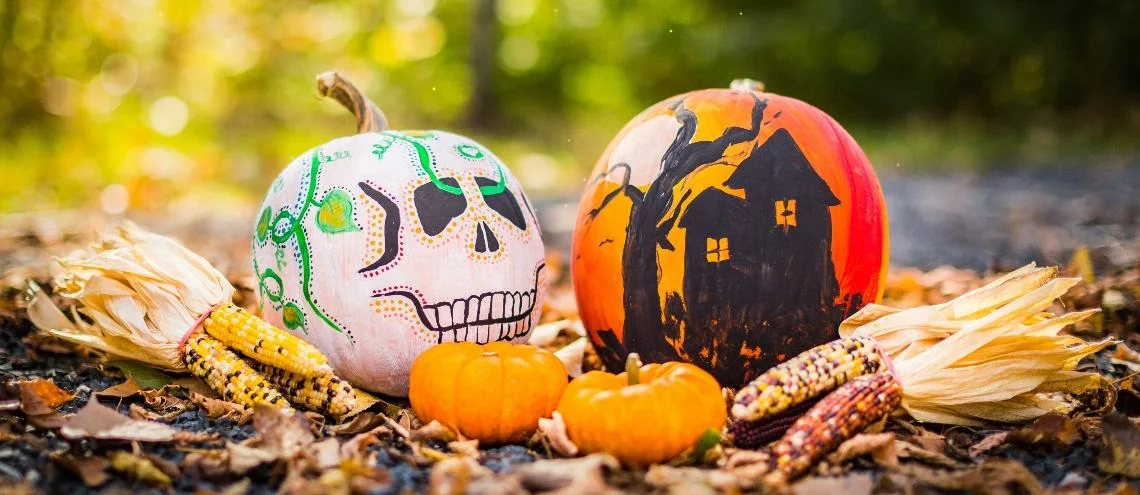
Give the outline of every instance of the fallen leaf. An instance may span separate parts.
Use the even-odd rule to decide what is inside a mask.
[[[45,402],[34,388],[26,382],[22,382],[18,384],[20,402],[19,407],[27,419],[29,424],[39,429],[55,429],[64,424],[64,418]]]
[[[430,440],[437,440],[443,442],[451,442],[457,440],[458,436],[456,432],[436,420],[434,420],[421,428],[411,431],[409,437],[410,441],[423,442]]]
[[[947,445],[945,437],[922,428],[918,428],[918,434],[910,436],[906,440],[912,442],[929,451],[945,454]]]
[[[194,409],[194,404],[187,399],[175,396],[171,393],[176,391],[181,395],[181,390],[172,385],[168,385],[155,389],[144,389],[139,393],[143,398],[145,403],[152,409],[162,414],[164,418],[170,420],[186,411]]]
[[[1043,492],[1042,485],[1026,467],[1016,461],[990,458],[977,465],[966,469],[950,470],[929,467],[916,463],[904,463],[893,469],[894,472],[902,474],[912,479],[920,485],[947,490],[974,493],[985,493],[995,495],[1011,495],[1023,493],[1035,494]]]
[[[871,434],[863,433],[855,436],[843,442],[836,450],[827,457],[827,461],[832,464],[840,464],[849,460],[863,455],[870,454],[875,463],[881,466],[891,467],[898,464],[898,450],[894,433],[881,433]]]
[[[370,431],[358,434],[341,445],[341,454],[342,458],[356,458],[363,457],[367,448],[371,445],[381,442],[380,435],[391,436],[391,430],[386,426],[382,425],[374,428]]]
[[[26,393],[34,394],[49,408],[54,409],[73,400],[74,396],[66,391],[58,387],[53,381],[45,379],[35,379],[33,380],[19,382],[22,396]]]
[[[563,417],[559,411],[554,411],[551,418],[540,418],[538,422],[538,430],[549,443],[551,448],[560,455],[567,457],[572,457],[577,455],[579,451],[578,447],[569,439],[566,426]]]
[[[110,440],[128,440],[150,442],[165,442],[173,440],[178,430],[161,423],[128,418],[109,408],[100,404],[95,400],[89,400],[86,405],[64,423],[60,429],[60,434],[64,437],[70,439],[92,438]]]
[[[266,450],[235,443],[227,442],[226,447],[228,471],[239,476],[265,463],[273,462],[279,459],[277,455]]]
[[[115,451],[110,454],[110,465],[112,469],[123,473],[134,479],[147,482],[159,486],[169,486],[173,480],[164,472],[160,469],[149,459],[123,451]]]
[[[53,454],[50,459],[76,476],[88,487],[92,488],[97,487],[105,483],[110,477],[106,470],[110,467],[110,462],[106,459],[102,457],[93,456],[81,458],[77,458],[66,454]]]
[[[471,439],[473,440],[457,441],[448,442],[449,449],[454,453],[461,456],[468,456],[476,459],[480,457],[479,444],[478,440]]]
[[[1082,436],[1076,422],[1067,416],[1056,413],[1048,413],[1036,419],[1031,425],[1009,432],[1008,441],[1028,445],[1045,445],[1068,446],[1081,439]]]
[[[478,479],[493,475],[491,470],[479,464],[474,458],[465,456],[456,456],[441,460],[432,467],[429,477],[428,494],[449,494],[470,493],[469,484]]]
[[[374,428],[385,423],[385,415],[369,412],[364,412],[353,416],[347,422],[335,425],[327,426],[327,430],[334,435],[354,435]]]
[[[327,439],[311,444],[308,448],[309,457],[315,461],[316,468],[320,470],[327,470],[335,467],[339,465],[341,460],[340,455],[340,444],[336,438],[327,438]]]
[[[196,405],[211,419],[225,419],[239,425],[243,425],[249,423],[253,417],[253,409],[243,405],[218,399],[208,397],[198,393],[191,391],[189,395],[190,401]]]
[[[714,470],[688,466],[652,465],[646,473],[644,480],[647,484],[659,488],[668,488],[670,493],[691,493],[703,487],[706,491],[710,487],[721,491],[730,493],[740,491],[743,487],[737,475],[727,470]]]
[[[158,370],[139,361],[127,360],[113,360],[106,363],[118,369],[128,378],[134,378],[141,388],[146,389],[157,389],[173,383],[173,379],[168,375]]]
[[[123,382],[94,393],[97,397],[105,397],[126,398],[134,396],[141,392],[141,388],[133,377],[129,377]]]
[[[218,479],[238,473],[232,473],[230,463],[230,453],[226,450],[201,450],[188,453],[179,464],[190,479],[200,478],[213,479]]]
[[[971,457],[977,457],[1005,443],[1010,432],[1008,431],[1002,431],[987,436],[969,448],[968,452]]]
[[[794,484],[790,488],[791,493],[798,495],[824,495],[847,494],[870,494],[874,485],[871,475],[867,473],[852,473],[839,477],[828,477],[818,476],[808,477]]]
[[[288,459],[295,456],[314,441],[315,437],[309,426],[309,422],[302,413],[291,412],[267,405],[259,404],[254,408],[253,423],[254,427],[258,434],[253,445],[269,452],[279,459]]]
[[[533,491],[542,491],[561,490],[566,493],[600,493],[609,489],[605,479],[606,472],[620,468],[620,462],[610,454],[599,453],[580,458],[540,460],[519,467],[517,471],[521,476],[521,482],[524,488]]]
[[[1134,478],[1140,477],[1140,428],[1127,417],[1115,412],[1110,412],[1103,417],[1101,424],[1104,446],[1098,458],[1098,468],[1106,473],[1118,474]]]
[[[188,396],[195,393],[211,399],[220,399],[220,395],[212,388],[208,386],[205,382],[198,378],[193,376],[184,376],[173,379],[173,384],[186,391]]]

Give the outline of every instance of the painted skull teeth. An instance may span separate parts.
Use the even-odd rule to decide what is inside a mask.
[[[540,274],[545,267],[543,262],[536,269],[533,289],[524,292],[516,291],[488,292],[446,302],[426,305],[411,292],[404,290],[394,290],[375,293],[373,297],[401,296],[409,300],[414,306],[421,323],[430,330],[437,333],[437,342],[451,341],[455,342],[470,341],[480,344],[511,339],[529,334],[533,324],[532,317],[536,303]]]

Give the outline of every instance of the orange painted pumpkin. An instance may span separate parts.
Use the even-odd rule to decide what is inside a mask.
[[[560,360],[551,353],[531,346],[497,342],[483,345],[467,342],[437,344],[421,354],[413,363],[410,374],[409,398],[414,412],[425,423],[436,420],[466,437],[491,445],[524,442],[535,432],[539,418],[551,416],[567,384],[567,372]]]
[[[726,407],[719,384],[710,374],[691,364],[675,362],[641,365],[632,354],[629,370],[616,375],[600,371],[590,371],[574,379],[567,388],[557,408],[563,417],[569,438],[585,453],[607,452],[629,466],[641,467],[674,459],[689,448],[709,429],[720,431],[726,421]]]
[[[580,204],[572,248],[572,276],[582,319],[608,370],[619,370],[627,352],[638,352],[647,362],[688,361],[708,370],[725,386],[740,387],[768,368],[811,347],[833,340],[840,322],[865,305],[881,298],[888,252],[886,211],[879,182],[862,149],[832,118],[804,101],[764,92],[756,82],[736,81],[731,89],[709,89],[682,94],[652,106],[632,120],[608,146],[591,175]]]

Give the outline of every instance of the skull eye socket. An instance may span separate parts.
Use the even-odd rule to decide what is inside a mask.
[[[421,224],[426,234],[430,236],[435,236],[442,232],[453,219],[463,213],[467,206],[466,198],[461,194],[455,194],[440,188],[435,182],[428,182],[416,188],[413,193],[413,201]],[[458,190],[459,184],[455,178],[447,177],[438,181]]]
[[[489,186],[496,186],[498,182],[489,178],[481,177],[475,177],[476,182],[479,186],[485,202],[490,208],[513,224],[518,228],[525,231],[527,227],[524,215],[521,208],[514,196],[509,189],[503,188],[495,193],[489,194],[483,191],[489,189]]]

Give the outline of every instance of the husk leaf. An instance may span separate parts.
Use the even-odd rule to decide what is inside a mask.
[[[171,238],[148,232],[129,222],[117,227],[82,253],[57,260],[64,270],[55,280],[55,293],[76,301],[77,306],[70,319],[38,288],[28,309],[30,321],[41,330],[59,338],[116,356],[141,361],[164,369],[183,370],[179,347],[181,338],[195,326],[200,317],[222,302],[228,302],[235,291],[227,279],[204,259]]]
[[[871,305],[858,312],[840,326],[841,336],[862,336],[874,338],[893,362],[897,376],[903,385],[903,408],[917,420],[960,425],[980,425],[990,422],[1025,422],[1067,405],[1065,401],[1043,395],[1050,392],[1079,393],[1104,385],[1097,374],[1073,371],[1080,359],[1111,344],[1110,340],[1090,343],[1076,337],[1060,334],[1062,329],[1094,314],[1097,310],[1082,311],[1056,316],[1047,312],[1055,300],[1080,281],[1073,278],[1057,278],[1057,268],[1040,268],[1030,264],[946,303],[903,310]]]

